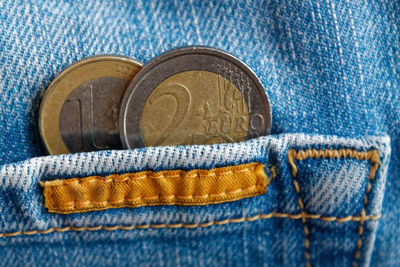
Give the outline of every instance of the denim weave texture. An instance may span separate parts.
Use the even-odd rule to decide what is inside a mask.
[[[296,266],[305,262],[305,253],[309,253],[311,264],[320,265],[327,261],[333,265],[367,264],[371,256],[380,214],[390,148],[388,137],[373,137],[357,139],[291,134],[263,137],[242,143],[222,145],[148,148],[137,150],[94,152],[33,159],[4,166],[0,171],[0,180],[9,182],[0,184],[0,213],[2,217],[0,228],[3,235],[0,242],[6,265],[14,262],[46,265],[61,261],[65,264],[94,265],[131,264],[164,266],[183,265],[231,265],[235,266],[268,264]],[[48,212],[44,206],[39,181],[70,177],[164,169],[206,169],[258,161],[265,165],[268,175],[275,176],[264,195],[227,203],[201,206],[168,206],[112,209],[108,210],[65,215]],[[292,172],[287,159],[288,149],[300,150],[319,147],[328,148],[332,150],[350,147],[359,151],[379,150],[381,165],[372,182],[366,206],[364,200],[368,185],[368,177],[371,161],[352,158],[300,160],[296,162],[301,193],[297,193],[294,186]],[[367,218],[363,225],[361,256],[357,261],[354,255],[358,248],[361,209],[365,209]],[[302,211],[298,203],[298,197],[303,199],[308,220],[303,224],[301,218]],[[308,174],[307,179],[317,182],[324,181],[323,186],[316,190],[312,183],[303,178],[303,174]],[[306,196],[313,195],[316,200],[321,191],[326,197],[315,204]],[[304,227],[306,223],[309,231],[307,238],[311,248],[306,249]],[[14,249],[22,249],[28,253],[21,255]],[[119,257],[109,257],[111,252]]]
[[[349,266],[353,264],[379,266],[398,266],[400,252],[400,94],[400,1],[255,1],[194,1],[144,1],[40,1],[0,0],[0,259],[0,265],[115,265],[238,265],[330,265]],[[224,145],[152,148],[121,151],[106,151],[47,157],[39,136],[38,121],[39,105],[46,88],[61,71],[78,60],[101,54],[127,55],[145,63],[169,49],[186,45],[205,45],[225,50],[242,60],[258,75],[269,96],[272,112],[272,135],[241,143]],[[256,161],[265,163],[267,171],[276,166],[276,176],[264,195],[229,203],[195,207],[168,206],[131,209],[127,208],[70,215],[50,214],[45,210],[39,181],[146,170],[209,168]],[[371,161],[351,158],[294,160],[298,171],[295,178],[287,158],[290,149],[303,150],[312,148],[337,150],[344,148],[354,149],[360,152],[378,151],[380,162],[365,204]],[[85,229],[97,226],[137,226],[150,224],[167,226],[182,224],[178,227],[154,227],[126,230]],[[362,247],[358,247],[361,212],[376,219],[363,221]],[[319,215],[325,218],[343,218],[351,215],[359,218],[344,222],[321,220],[310,215]],[[213,221],[208,227],[187,228],[182,225],[200,224]],[[56,231],[66,227],[75,227],[73,231]],[[298,182],[299,192],[294,188],[293,179]],[[302,212],[309,215],[306,219],[298,217]],[[304,205],[304,210],[299,207],[299,197]],[[246,218],[239,222],[231,222],[236,218]],[[272,212],[285,215],[279,218],[275,216]]]

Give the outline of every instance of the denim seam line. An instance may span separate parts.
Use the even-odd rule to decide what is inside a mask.
[[[64,232],[73,231],[77,232],[90,231],[96,231],[103,230],[107,231],[124,230],[145,229],[152,228],[156,229],[165,228],[202,228],[216,225],[216,226],[234,223],[251,222],[264,219],[278,218],[299,219],[303,218],[304,216],[309,219],[321,220],[327,222],[332,222],[343,223],[353,221],[358,222],[362,220],[361,216],[352,216],[352,215],[340,218],[341,217],[323,217],[323,215],[302,213],[300,214],[292,214],[286,213],[272,212],[267,214],[260,214],[250,217],[245,216],[238,218],[229,218],[222,220],[215,220],[207,222],[190,224],[185,223],[165,224],[167,223],[159,224],[153,224],[133,225],[125,226],[121,225],[109,226],[105,226],[101,225],[97,226],[93,226],[75,227],[71,226],[61,227],[54,227],[44,230],[20,231],[5,233],[0,233],[0,238],[14,237],[24,235],[28,236],[33,235],[49,234],[55,232]],[[363,221],[371,220],[377,220],[381,218],[381,214],[374,216],[364,215]]]
[[[297,181],[297,167],[293,159],[299,160],[303,160],[308,158],[312,159],[319,158],[330,159],[351,158],[359,160],[357,161],[365,160],[370,161],[370,169],[368,177],[368,184],[363,202],[363,206],[359,222],[360,222],[358,233],[357,246],[357,250],[355,254],[355,261],[354,265],[357,266],[357,263],[360,257],[362,245],[362,236],[364,229],[363,223],[364,224],[366,217],[366,208],[368,201],[368,196],[372,187],[371,183],[375,176],[380,162],[379,153],[377,150],[371,150],[367,152],[361,151],[361,152],[354,149],[326,149],[326,150],[311,148],[313,149],[299,150],[290,149],[288,152],[288,161],[292,171],[293,180],[293,184],[298,196],[298,203],[301,210],[301,217],[304,227],[305,239],[304,243],[305,251],[306,266],[311,267],[310,258],[310,253],[309,251],[310,243],[308,238],[310,233],[306,223],[307,219],[306,213],[304,209],[304,204],[301,197],[299,185]]]

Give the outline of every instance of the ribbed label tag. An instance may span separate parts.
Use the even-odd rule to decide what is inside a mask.
[[[178,170],[167,170],[158,172],[146,171],[134,173],[114,174],[106,177],[96,176],[81,178],[59,179],[50,181],[40,182],[44,189],[45,205],[49,212],[62,213],[74,213],[113,208],[146,206],[155,205],[202,205],[220,203],[237,200],[266,193],[266,187],[269,182],[263,164],[251,163],[212,169],[208,170],[198,169],[188,171]]]

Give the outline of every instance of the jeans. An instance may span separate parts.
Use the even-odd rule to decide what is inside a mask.
[[[400,254],[399,198],[400,188],[400,96],[399,3],[395,1],[181,1],[22,1],[0,0],[0,255],[0,265],[163,265],[228,265],[241,266],[262,265],[397,266]],[[271,135],[239,143],[198,146],[154,147],[129,150],[92,152],[47,157],[41,142],[37,124],[40,100],[49,84],[67,66],[86,57],[102,54],[118,54],[135,58],[145,63],[164,51],[184,45],[204,45],[220,48],[243,60],[258,75],[270,98],[273,122]],[[265,194],[231,202],[201,206],[159,206],[112,209],[71,214],[48,213],[39,181],[150,170],[211,168],[251,162],[264,163],[267,174],[273,178]]]

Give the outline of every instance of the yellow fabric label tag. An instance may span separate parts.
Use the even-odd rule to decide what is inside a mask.
[[[266,193],[266,186],[271,181],[267,177],[263,165],[259,163],[250,163],[240,165],[217,168],[209,170],[198,169],[189,171],[177,170],[167,170],[158,172],[146,171],[134,173],[114,174],[106,177],[94,176],[82,178],[60,179],[41,182],[44,189],[45,204],[49,212],[61,213],[65,214],[124,207],[134,207],[156,205],[202,205],[220,203],[237,200]]]

